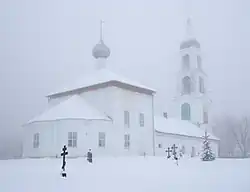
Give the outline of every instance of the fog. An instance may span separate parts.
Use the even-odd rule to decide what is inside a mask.
[[[0,0],[0,101],[0,139],[12,141],[19,137],[21,130],[21,125],[44,110],[47,102],[45,95],[63,85],[64,82],[72,81],[77,76],[81,75],[94,66],[94,60],[91,53],[93,46],[99,41],[99,22],[101,18],[105,21],[104,30],[104,40],[111,50],[111,55],[108,61],[108,67],[115,71],[149,86],[157,90],[156,101],[156,111],[160,113],[167,110],[175,91],[176,85],[176,73],[180,66],[179,59],[179,46],[185,35],[185,25],[188,14],[192,15],[194,30],[195,35],[201,44],[203,67],[208,75],[210,95],[213,102],[213,117],[226,114],[241,115],[249,113],[250,99],[249,85],[250,81],[249,70],[250,61],[249,57],[250,43],[250,2],[246,0],[214,0],[206,1],[192,0],[191,4],[187,7],[187,0],[158,0],[154,1],[138,0],[117,1],[113,0],[95,0],[91,1],[81,0],[45,0],[41,1],[27,0]],[[4,147],[3,141],[0,147]]]

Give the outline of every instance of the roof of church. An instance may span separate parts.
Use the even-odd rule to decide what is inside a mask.
[[[80,96],[78,95],[74,95],[68,99],[50,108],[38,116],[26,123],[28,124],[36,122],[50,121],[61,120],[67,120],[71,119],[78,120],[76,119],[91,120],[111,120],[108,116],[100,112],[96,109],[93,107]]]
[[[61,94],[78,90],[86,88],[92,88],[98,85],[110,82],[119,82],[119,83],[144,90],[150,93],[154,93],[156,91],[153,89],[145,86],[135,81],[126,78],[113,72],[106,68],[105,68],[98,70],[83,76],[71,84],[65,86],[58,90],[47,95],[47,97],[53,96]]]
[[[191,137],[201,138],[204,134],[204,130],[195,125],[188,121],[176,119],[177,118],[167,118],[160,116],[155,116],[155,129],[157,132],[169,134],[186,136]],[[213,135],[209,133],[210,136],[209,139],[218,140],[219,140],[218,138]]]

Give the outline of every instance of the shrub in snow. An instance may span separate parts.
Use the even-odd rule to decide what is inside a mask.
[[[209,135],[206,133],[208,132],[205,132],[205,136],[203,136],[204,141],[203,142],[203,149],[201,159],[204,161],[211,161],[215,160],[215,155],[214,155],[210,146],[210,144],[209,139],[208,141]]]

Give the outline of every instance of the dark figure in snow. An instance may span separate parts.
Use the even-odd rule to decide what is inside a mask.
[[[182,152],[179,152],[179,156],[181,159],[183,155]]]
[[[92,163],[93,159],[92,161],[92,153],[90,148],[87,154],[87,161],[90,163]]]
[[[65,171],[66,161],[65,156],[68,155],[67,148],[65,144],[62,150],[63,152],[62,151],[61,155],[63,158],[62,172],[61,175],[62,173],[62,177],[66,177],[67,175]]]

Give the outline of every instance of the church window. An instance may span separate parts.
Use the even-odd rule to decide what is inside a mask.
[[[183,69],[188,70],[190,67],[190,56],[189,55],[185,55],[182,57],[182,61]]]
[[[39,146],[39,133],[35,133],[33,137],[33,148],[38,148]]]
[[[182,94],[190,94],[191,92],[191,78],[187,76],[185,76],[182,80]]]
[[[186,152],[184,144],[181,149],[181,153],[184,154],[185,154],[185,150]]]
[[[68,147],[73,147],[73,148],[77,147],[77,132],[68,132]]]
[[[130,135],[129,134],[125,134],[124,137],[124,147],[125,149],[129,149],[130,147]]]
[[[129,112],[128,111],[124,111],[124,123],[125,127],[129,128],[130,127],[130,123]]]
[[[199,56],[197,56],[197,66],[200,70],[201,68],[201,64],[202,60],[201,62],[201,57]]]
[[[181,105],[181,119],[184,120],[191,120],[191,109],[190,104],[186,103],[185,103]]]
[[[160,142],[158,145],[158,148],[162,148],[162,144]]]
[[[144,114],[142,113],[140,113],[139,118],[140,127],[144,127]]]
[[[105,147],[105,133],[103,132],[99,132],[99,145],[98,143],[99,147]]]
[[[204,124],[208,124],[208,113],[206,109],[204,109],[203,114],[203,122]]]
[[[195,157],[196,155],[196,151],[195,147],[192,147],[191,156],[191,157]]]
[[[204,93],[205,92],[204,85],[204,79],[201,77],[199,77],[199,87],[200,93]]]

